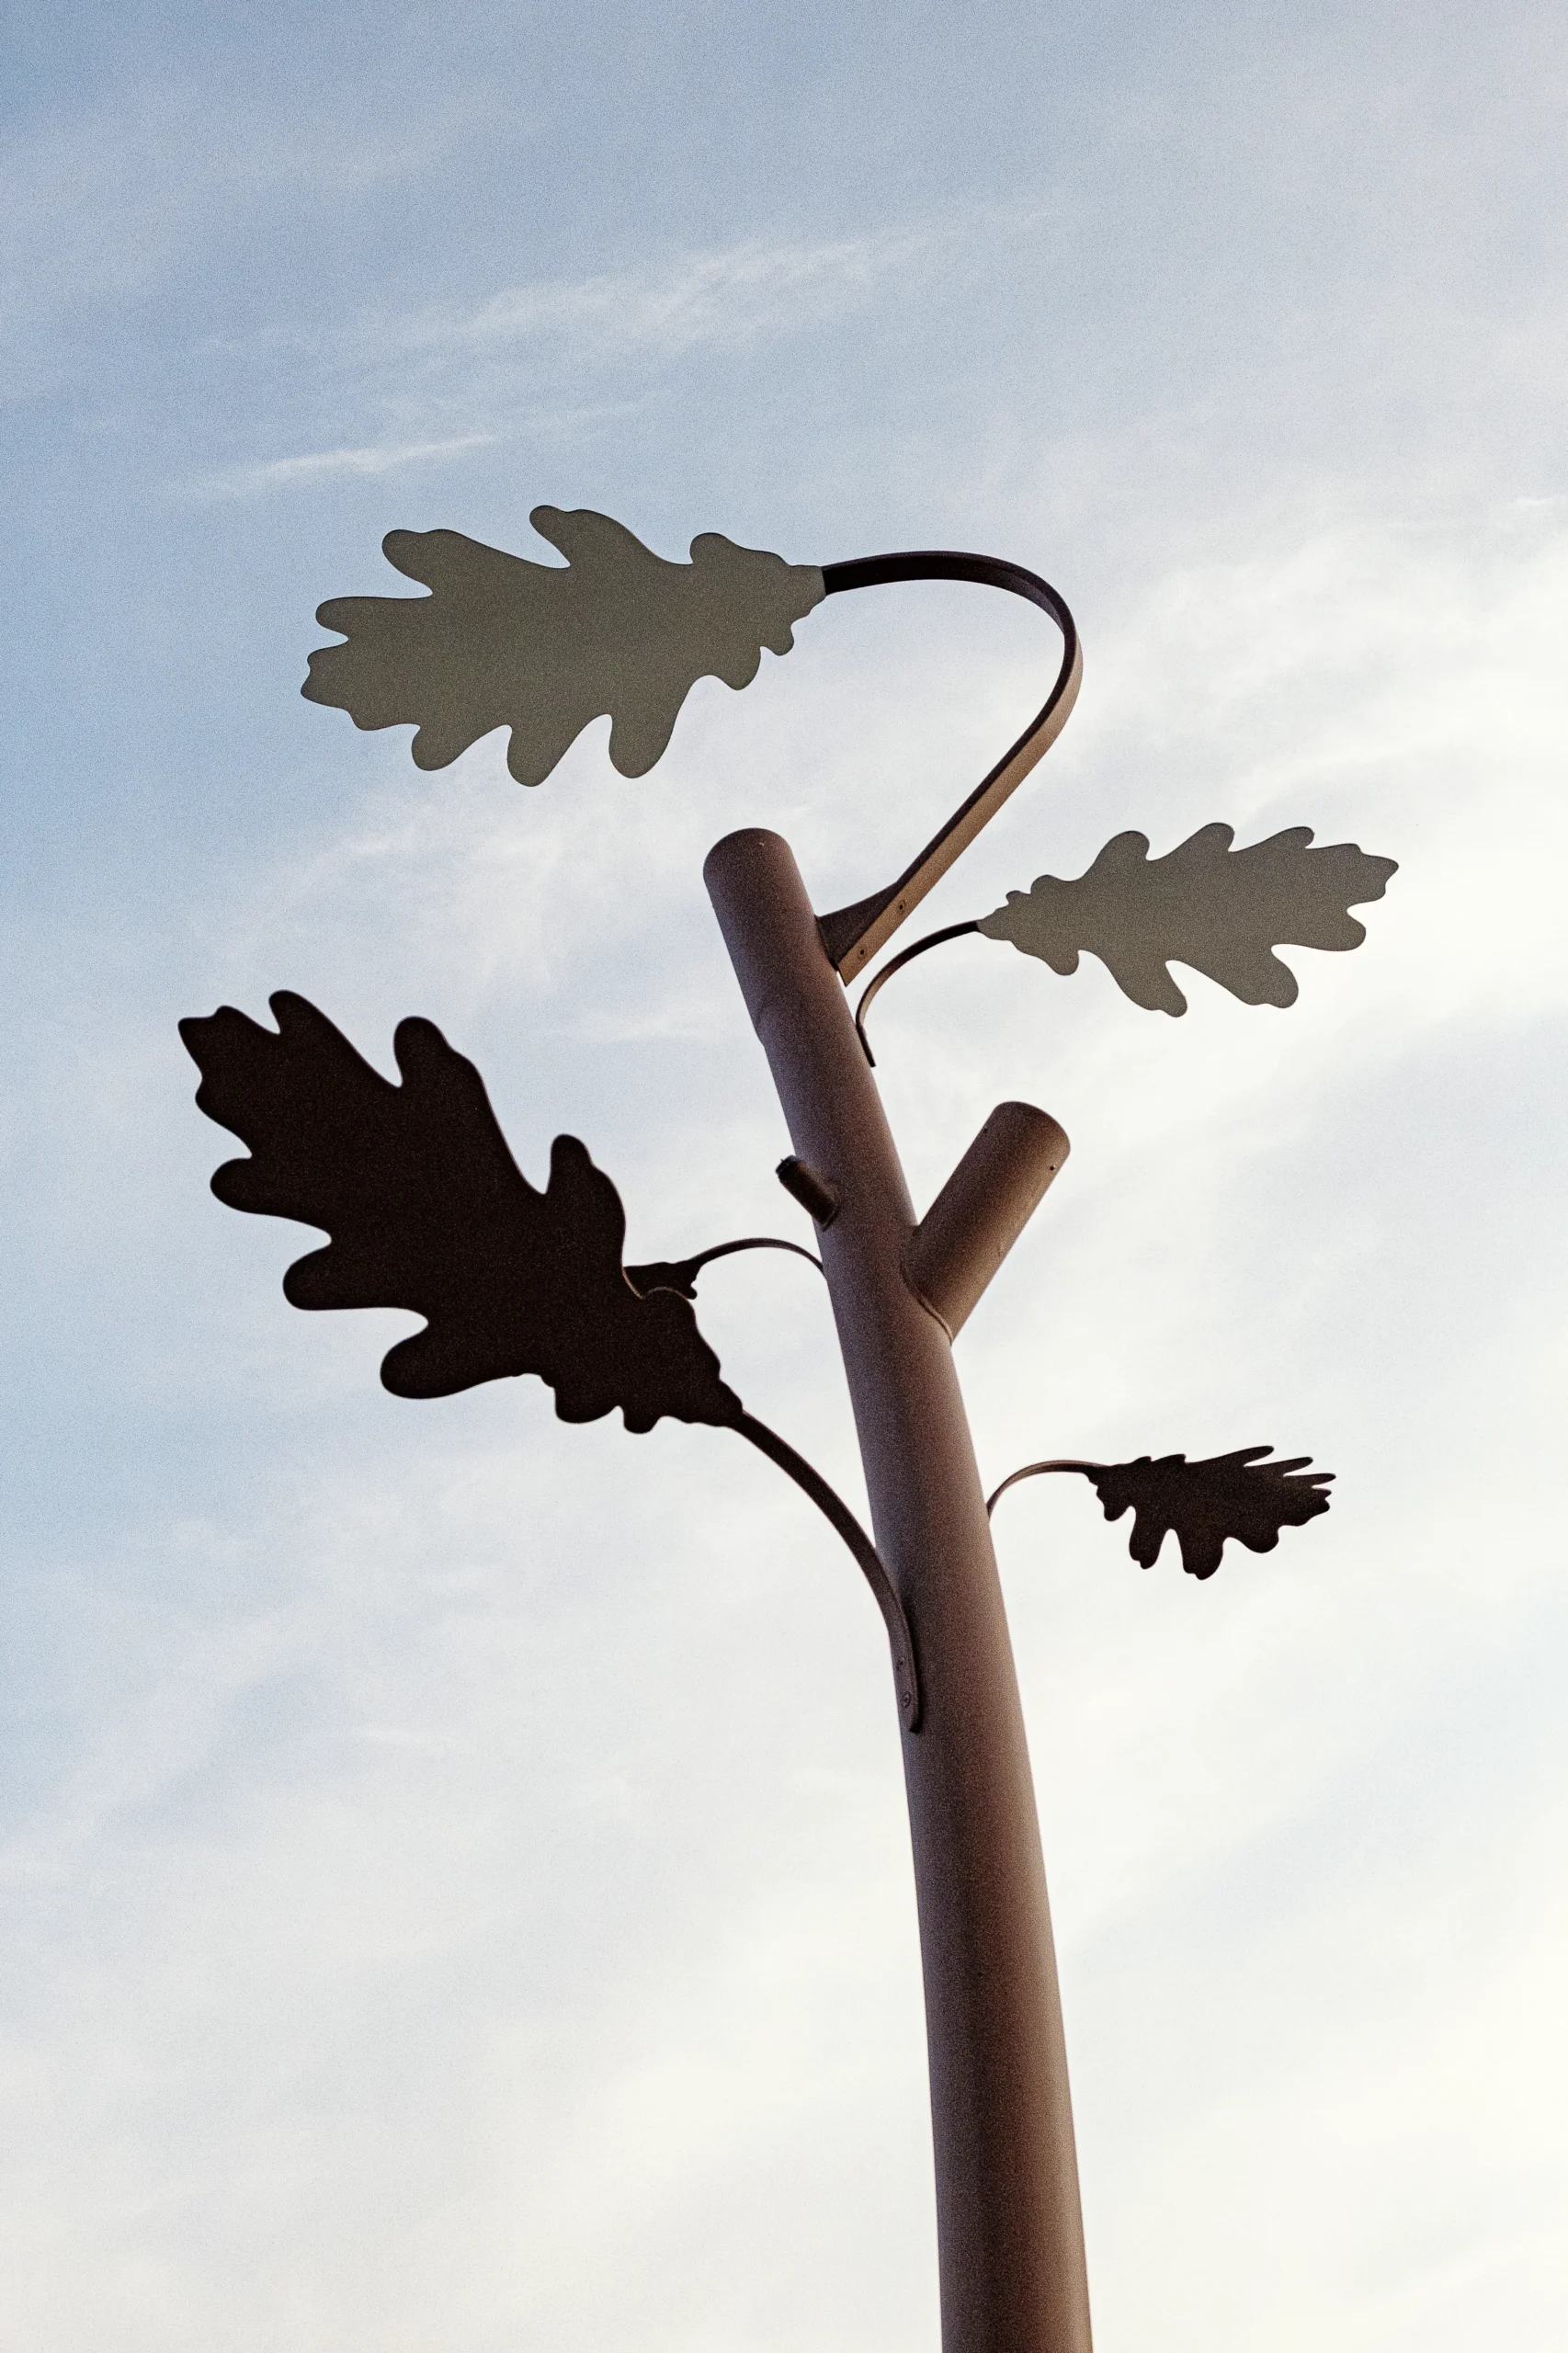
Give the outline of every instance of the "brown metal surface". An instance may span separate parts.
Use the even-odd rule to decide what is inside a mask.
[[[837,1214],[839,1204],[836,1190],[820,1173],[798,1156],[790,1155],[778,1163],[776,1174],[781,1185],[812,1218],[820,1228],[831,1224]]]
[[[1007,560],[953,551],[910,551],[824,565],[821,574],[828,597],[867,587],[924,580],[966,581],[1020,596],[1047,613],[1062,632],[1063,642],[1059,672],[1045,702],[1030,724],[898,878],[881,892],[821,917],[821,936],[846,983],[867,965],[991,819],[1059,736],[1071,715],[1082,680],[1082,651],[1071,611],[1058,591],[1038,574]]]
[[[858,1434],[877,1543],[913,1622],[921,1681],[921,1728],[903,1739],[926,1990],[945,2353],[1090,2353],[1090,2325],[1071,2107],[1050,1915],[1026,1739],[985,1506],[946,1330],[908,1290],[902,1263],[915,1223],[900,1162],[846,1000],[788,845],[767,831],[731,835],[710,853],[704,874],[746,1004],[766,1051],[795,1148],[838,1192],[839,1212],[820,1240]]]
[[[981,932],[979,919],[971,919],[946,926],[914,943],[889,960],[869,982],[861,995],[855,1015],[856,1029],[869,1065],[876,1067],[876,1057],[870,1047],[865,1025],[870,1006],[885,983],[910,962],[933,949],[960,937],[977,935]]]
[[[623,1267],[622,1272],[633,1290],[642,1297],[655,1289],[667,1289],[690,1301],[695,1301],[697,1276],[710,1264],[733,1255],[762,1249],[783,1251],[800,1256],[821,1271],[821,1260],[800,1245],[781,1238],[752,1236],[710,1246],[678,1262],[658,1261]]]
[[[897,1704],[905,1731],[917,1730],[921,1713],[920,1681],[911,1630],[902,1600],[869,1538],[836,1493],[810,1462],[768,1427],[743,1410],[732,1427],[787,1474],[815,1505],[837,1532],[861,1569],[881,1613],[889,1641]]]
[[[904,1254],[904,1273],[918,1298],[940,1321],[952,1339],[958,1335],[1068,1156],[1070,1146],[1064,1131],[1051,1116],[1022,1102],[1008,1102],[994,1109],[914,1233]]]

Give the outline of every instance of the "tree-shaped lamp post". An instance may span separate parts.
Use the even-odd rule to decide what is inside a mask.
[[[427,1021],[403,1021],[393,1040],[402,1085],[378,1074],[319,1011],[291,994],[274,996],[275,1032],[230,1008],[181,1026],[202,1076],[198,1103],[251,1148],[212,1179],[225,1203],[323,1228],[330,1241],[289,1269],[285,1294],[299,1307],[403,1306],[427,1319],[383,1361],[387,1388],[420,1399],[526,1372],[543,1378],[568,1422],[621,1411],[628,1429],[646,1432],[663,1415],[736,1431],[778,1463],[825,1513],[868,1576],[888,1627],[903,1734],[926,2007],[945,2353],[1088,2353],[1090,2325],[1070,2100],[1048,1901],[1024,1726],[984,1500],[952,1357],[952,1341],[1066,1157],[1068,1141],[1049,1115],[1018,1102],[994,1110],[923,1219],[916,1220],[878,1091],[863,1020],[872,995],[909,957],[964,934],[1007,941],[1069,974],[1087,948],[1142,1006],[1184,1012],[1168,961],[1192,964],[1250,1003],[1290,1004],[1297,986],[1276,945],[1348,949],[1365,936],[1348,908],[1381,896],[1393,863],[1292,830],[1235,853],[1229,827],[1211,824],[1156,861],[1140,834],[1118,835],[1076,882],[1044,877],[994,914],[937,932],[881,966],[852,1017],[846,992],[1066,724],[1082,675],[1076,631],[1062,597],[1032,572],[987,557],[926,551],[808,568],[704,534],[685,565],[663,562],[608,517],[540,507],[531,519],[568,564],[537,565],[448,531],[389,534],[385,552],[430,596],[337,600],[318,615],[346,641],[312,655],[305,693],[370,728],[413,722],[415,763],[438,768],[496,726],[509,726],[513,776],[539,784],[593,718],[611,716],[610,759],[629,777],[653,766],[697,676],[744,687],[824,597],[892,581],[955,578],[1004,588],[1039,604],[1062,633],[1061,668],[1040,715],[892,885],[819,918],[785,842],[762,830],[731,834],[708,857],[705,880],[794,1145],[778,1176],[814,1220],[855,1415],[875,1544],[827,1483],[723,1382],[690,1306],[701,1266],[735,1248],[799,1246],[752,1236],[674,1262],[623,1267],[619,1197],[574,1137],[557,1137],[542,1194],[517,1171],[475,1071]],[[1256,1445],[1201,1464],[1173,1455],[1111,1466],[1064,1458],[1028,1465],[995,1492],[1040,1471],[1084,1473],[1112,1519],[1132,1509],[1131,1554],[1147,1567],[1174,1530],[1189,1573],[1211,1574],[1228,1538],[1260,1552],[1328,1506],[1324,1474]]]

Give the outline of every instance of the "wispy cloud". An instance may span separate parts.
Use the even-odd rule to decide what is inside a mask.
[[[637,268],[571,278],[541,278],[502,289],[475,305],[362,314],[321,336],[281,324],[242,342],[208,339],[203,355],[263,360],[279,385],[273,418],[301,369],[318,383],[326,369],[348,432],[358,417],[364,438],[348,446],[241,462],[209,472],[181,485],[187,494],[208,500],[251,498],[335,477],[370,476],[448,460],[519,434],[551,434],[620,414],[648,397],[650,374],[690,353],[733,351],[798,335],[878,299],[888,284],[926,267],[964,231],[949,222],[817,243],[746,240],[721,249],[661,257]],[[397,438],[370,438],[395,419]]]
[[[194,494],[215,498],[242,498],[324,477],[347,475],[379,476],[415,464],[444,460],[492,443],[500,437],[493,433],[477,433],[442,440],[396,443],[318,451],[243,465],[200,478],[189,486]]]
[[[575,282],[543,282],[504,290],[461,322],[451,338],[483,347],[513,346],[540,336],[558,335],[610,348],[655,346],[668,351],[782,332],[854,302],[881,278],[915,260],[932,239],[918,233],[899,233],[809,244],[747,242],[722,251],[693,256],[661,272],[596,276]]]
[[[650,372],[692,353],[733,351],[803,334],[877,299],[890,282],[926,267],[963,232],[949,222],[817,243],[746,240],[721,249],[662,257],[638,268],[572,278],[541,278],[502,289],[476,305],[360,315],[320,340],[292,328],[274,328],[245,345],[208,342],[207,354],[264,351],[285,382],[302,366],[318,378],[324,365],[335,380],[340,415],[401,426],[400,438],[236,463],[182,484],[187,494],[209,500],[253,498],[332,477],[373,476],[455,458],[522,432],[538,434],[624,412],[626,392],[645,398]]]
[[[855,306],[881,283],[951,242],[952,230],[915,228],[812,244],[756,239],[630,271],[528,281],[498,291],[475,308],[430,310],[400,318],[364,318],[350,333],[364,357],[518,355],[531,351],[607,363],[650,351],[668,358],[697,347],[735,345],[792,332]]]

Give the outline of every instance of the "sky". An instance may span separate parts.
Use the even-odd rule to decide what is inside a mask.
[[[532,506],[601,508],[673,560],[710,529],[807,564],[922,545],[986,550],[1044,573],[1077,615],[1085,685],[1062,743],[926,904],[932,926],[979,915],[1135,826],[1163,853],[1206,822],[1357,842],[1401,867],[1355,955],[1292,951],[1299,1003],[1249,1009],[1192,974],[1179,1021],[1131,1006],[1092,958],[1072,980],[971,939],[923,961],[878,1000],[879,1080],[922,1209],[994,1102],[1021,1097],[1062,1120],[1073,1156],[957,1347],[986,1482],[1041,1455],[1209,1454],[1266,1439],[1337,1472],[1332,1512],[1199,1586],[1167,1554],[1143,1574],[1079,1482],[1028,1483],[996,1518],[1057,1927],[1099,2353],[1552,2352],[1565,2338],[1568,1591],[1557,1489],[1563,1365],[1564,956],[1568,26],[1552,7],[916,6],[192,6],[6,8],[0,352],[6,479],[3,1501],[0,1528],[0,2353],[937,2353],[937,2318],[919,1973],[895,1717],[880,1620],[851,1563],[798,1494],[722,1430],[562,1426],[533,1381],[415,1405],[378,1383],[403,1314],[299,1315],[278,1285],[311,1234],[221,1208],[207,1181],[233,1142],[196,1111],[178,1017],[302,991],[385,1071],[397,1019],[424,1013],[479,1064],[522,1168],[540,1182],[553,1134],[580,1134],[625,1199],[632,1259],[809,1226],[772,1177],[788,1140],[699,881],[708,846],[738,824],[782,831],[824,910],[887,881],[1039,705],[1057,643],[1037,612],[960,585],[830,599],[743,694],[703,679],[649,777],[619,778],[597,722],[537,790],[512,783],[496,733],[438,775],[298,694],[324,597],[400,590],[381,535],[443,526],[545,561]],[[847,1405],[818,1278],[781,1253],[714,1267],[699,1313],[740,1394],[861,1503]]]

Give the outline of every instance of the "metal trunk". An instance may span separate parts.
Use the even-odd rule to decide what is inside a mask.
[[[819,1237],[858,1434],[876,1542],[912,1620],[923,1692],[919,1728],[903,1735],[927,2019],[944,2353],[1089,2353],[1091,2339],[1077,2174],[1055,1959],[1032,1782],[1009,1638],[983,1495],[946,1325],[913,1290],[904,1269],[915,1222],[900,1161],[844,995],[788,844],[767,831],[730,835],[710,855],[704,874],[750,1016],[766,1051],[796,1154],[832,1185],[840,1206]]]

